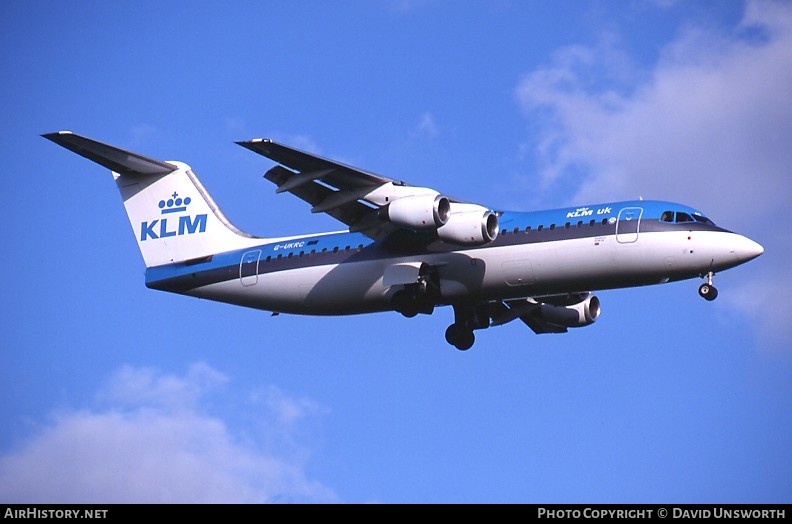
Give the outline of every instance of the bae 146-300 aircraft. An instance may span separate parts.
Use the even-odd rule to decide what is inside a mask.
[[[710,301],[718,295],[711,282],[714,274],[752,260],[763,253],[762,245],[718,226],[699,211],[678,203],[638,200],[532,212],[510,212],[452,198],[432,189],[410,185],[298,150],[265,138],[238,143],[278,163],[263,176],[277,186],[276,193],[289,192],[310,204],[312,213],[327,213],[348,227],[342,231],[275,238],[256,237],[237,229],[226,218],[186,163],[156,160],[62,130],[42,136],[111,170],[121,195],[146,266],[147,287],[279,313],[315,315],[349,315],[394,310],[408,317],[432,313],[437,306],[452,306],[455,320],[445,331],[446,341],[462,351],[474,345],[474,331],[520,320],[536,333],[559,333],[594,323],[600,314],[600,301],[593,291],[704,278],[698,294]]]

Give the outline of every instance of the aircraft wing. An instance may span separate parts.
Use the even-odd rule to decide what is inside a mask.
[[[381,240],[392,233],[404,228],[384,218],[380,210],[395,200],[408,196],[425,196],[440,195],[437,191],[400,182],[284,145],[268,139],[255,139],[236,143],[281,164],[268,170],[263,177],[277,185],[277,193],[288,192],[309,203],[313,213],[324,212],[347,225],[351,231],[361,232],[375,240]]]
[[[531,299],[515,300],[491,303],[489,312],[492,319],[492,325],[496,326],[505,324],[514,320],[519,319],[537,334],[552,333],[565,333],[568,331],[566,326],[561,325],[548,321],[541,316],[541,304]]]
[[[527,326],[537,334],[552,333],[566,333],[568,328],[585,326],[594,322],[600,314],[599,299],[587,292],[552,296],[544,296],[532,298],[508,300],[490,304],[489,311],[493,326],[501,325],[519,319]]]
[[[519,317],[535,334],[556,333],[567,333],[569,329],[565,326],[553,323],[531,314],[524,314]]]

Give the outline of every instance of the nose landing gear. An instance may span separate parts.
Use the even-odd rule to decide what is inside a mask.
[[[698,292],[701,297],[708,301],[712,301],[716,299],[718,295],[718,291],[712,284],[712,280],[714,273],[711,271],[706,274],[707,281],[700,286]]]

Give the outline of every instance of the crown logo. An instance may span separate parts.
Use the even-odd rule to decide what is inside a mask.
[[[158,205],[161,210],[161,214],[168,214],[186,211],[187,207],[191,202],[191,198],[187,197],[183,199],[179,196],[177,192],[174,192],[171,198],[166,201],[164,200],[160,200]]]

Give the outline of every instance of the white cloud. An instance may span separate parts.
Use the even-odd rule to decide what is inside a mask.
[[[291,147],[293,147],[314,154],[321,154],[321,149],[314,140],[313,138],[307,135],[287,135],[283,142]]]
[[[437,136],[439,132],[434,116],[431,113],[427,112],[422,114],[417,125],[414,129],[414,136],[421,136],[429,138],[433,138]]]
[[[721,294],[718,300],[752,321],[756,327],[761,349],[770,354],[789,356],[792,351],[792,323],[789,319],[789,309],[786,299],[792,296],[792,275],[789,269],[789,260],[792,255],[792,241],[784,228],[768,232],[766,228],[761,240],[767,251],[763,256],[751,264],[754,270],[743,274],[740,284]]]
[[[387,5],[389,6],[392,11],[402,14],[412,13],[414,11],[430,3],[429,0],[390,0]]]
[[[254,396],[255,400],[264,404],[277,419],[281,426],[287,429],[293,428],[308,416],[318,413],[326,413],[319,404],[309,399],[301,398],[294,398],[286,394],[274,385],[270,385],[262,391]]]
[[[15,451],[0,457],[0,499],[10,503],[177,503],[335,502],[335,494],[327,487],[306,477],[305,466],[307,451],[290,440],[290,451],[274,451],[268,442],[292,435],[296,421],[316,414],[314,402],[290,398],[280,391],[276,406],[287,403],[290,407],[287,425],[283,424],[280,409],[274,414],[267,410],[260,414],[266,433],[255,439],[243,438],[222,419],[203,412],[199,407],[209,401],[208,394],[221,388],[228,378],[205,364],[194,364],[184,376],[167,375],[150,369],[124,367],[108,381],[108,386],[96,396],[105,407],[62,412],[55,415],[50,425]]]
[[[131,136],[131,144],[135,145],[135,146],[147,144],[156,138],[160,131],[154,126],[146,123],[142,123],[132,127],[129,132]]]
[[[540,130],[532,146],[541,164],[539,188],[545,192],[571,185],[578,189],[567,204],[641,197],[681,201],[702,209],[722,225],[752,237],[764,244],[767,251],[760,261],[764,270],[750,288],[745,289],[762,307],[740,309],[761,329],[765,340],[780,340],[792,334],[789,322],[769,321],[765,313],[776,296],[792,296],[792,279],[786,264],[792,253],[792,239],[767,234],[768,221],[786,214],[786,205],[792,198],[790,171],[792,160],[792,34],[792,3],[748,2],[740,25],[724,31],[687,24],[674,41],[663,48],[659,61],[647,70],[636,70],[611,35],[596,47],[572,46],[557,51],[550,65],[523,76],[516,91],[520,104]]]
[[[131,366],[123,366],[107,383],[104,389],[97,394],[98,399],[115,405],[143,407],[159,407],[171,409],[194,409],[197,401],[208,392],[226,383],[228,378],[204,363],[199,362],[191,365],[184,377],[172,375],[164,375],[154,368],[138,368]]]
[[[792,88],[792,18],[790,5],[750,4],[741,29],[760,31],[765,38],[736,37],[689,26],[678,39],[666,48],[660,61],[636,86],[611,81],[599,89],[590,77],[615,71],[614,63],[625,66],[611,40],[594,50],[578,46],[559,50],[552,65],[524,76],[517,90],[521,105],[534,117],[536,111],[550,111],[538,152],[545,163],[542,180],[550,186],[565,176],[582,176],[580,189],[574,200],[651,197],[691,199],[691,194],[698,206],[720,212],[755,203],[777,206],[789,196],[792,186],[785,183],[787,167],[792,164],[792,106],[788,103]],[[606,76],[606,80],[626,77],[623,71]]]

